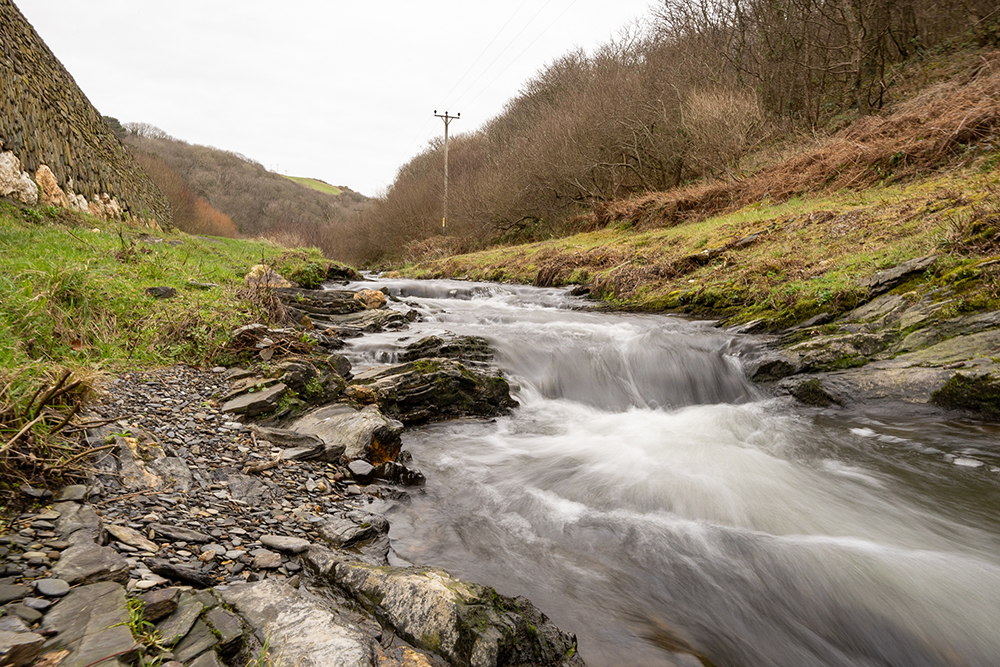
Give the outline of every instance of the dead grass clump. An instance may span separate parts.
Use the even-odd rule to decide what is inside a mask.
[[[1000,52],[992,52],[982,57],[974,67],[947,81],[939,83],[884,117],[865,116],[813,149],[792,157],[740,181],[721,182],[644,195],[629,200],[609,202],[594,208],[596,223],[605,225],[625,222],[640,227],[669,227],[690,220],[700,220],[715,214],[765,200],[780,202],[808,192],[830,191],[846,188],[861,189],[883,182],[902,181],[954,163],[969,148],[984,143],[992,150],[1000,150]]]
[[[81,449],[74,434],[80,432],[85,425],[73,422],[85,400],[92,394],[97,375],[38,365],[31,365],[15,369],[0,371],[0,500],[8,506],[18,497],[15,490],[23,484],[39,487],[59,485],[83,477],[82,462],[94,449]]]

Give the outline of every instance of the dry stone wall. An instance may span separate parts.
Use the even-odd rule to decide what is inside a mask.
[[[68,72],[40,38],[11,0],[0,0],[0,131],[3,150],[13,152],[28,173],[34,175],[42,165],[48,165],[63,191],[85,196],[88,202],[115,201],[121,207],[124,219],[134,218],[166,225],[170,222],[170,207],[165,197],[135,162],[124,145],[105,124],[100,113],[90,102]]]

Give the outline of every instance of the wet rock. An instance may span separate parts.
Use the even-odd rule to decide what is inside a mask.
[[[380,291],[363,289],[355,293],[353,298],[358,302],[366,309],[373,309],[384,308],[387,303],[386,295]]]
[[[148,528],[152,529],[157,535],[165,537],[172,541],[176,541],[199,544],[207,543],[212,541],[212,537],[201,532],[186,528],[159,523],[149,523]]]
[[[43,628],[57,633],[45,643],[45,650],[69,649],[72,653],[59,667],[81,667],[98,664],[108,656],[119,654],[118,660],[127,663],[134,657],[135,642],[127,626],[128,612],[124,588],[116,583],[104,582],[74,589],[44,617]]]
[[[375,477],[406,486],[416,486],[424,484],[426,480],[423,474],[418,470],[414,469],[393,461],[388,461],[378,466],[375,470]]]
[[[457,580],[441,569],[376,567],[360,563],[344,562],[335,567],[335,581],[361,604],[393,628],[397,634],[415,646],[440,654],[453,664],[482,666],[507,665],[583,665],[576,652],[576,638],[559,630],[526,599],[501,597],[493,589]]]
[[[71,585],[88,584],[111,581],[124,584],[128,577],[128,564],[113,548],[98,546],[97,544],[81,542],[65,550],[57,563],[53,566],[52,571],[55,576]]]
[[[0,664],[15,667],[21,667],[31,664],[42,652],[45,640],[41,635],[29,632],[12,632],[0,629]]]
[[[114,537],[118,541],[141,550],[156,553],[159,549],[159,545],[149,540],[136,530],[128,527],[108,523],[105,527],[106,531]]]
[[[316,523],[316,529],[322,539],[332,546],[341,548],[354,546],[361,542],[375,539],[388,533],[389,525],[383,516],[360,511],[350,511],[336,514]]]
[[[309,541],[301,538],[277,535],[265,534],[259,538],[260,542],[266,547],[282,552],[296,554],[306,551],[309,547]]]
[[[242,395],[227,402],[221,408],[223,412],[245,415],[251,417],[275,410],[282,396],[287,392],[288,388],[285,384],[279,383],[263,391]]]
[[[180,591],[175,588],[164,588],[143,593],[141,597],[144,604],[144,618],[152,622],[160,619],[174,612],[177,608],[180,597]]]
[[[360,459],[356,459],[348,464],[348,469],[353,479],[360,484],[369,484],[375,477],[375,468],[368,462]]]
[[[446,339],[436,336],[428,336],[408,345],[400,356],[400,361],[407,362],[425,358],[448,358],[464,361],[487,362],[493,360],[493,351],[485,338],[477,336],[462,336]]]
[[[39,594],[49,597],[61,597],[67,594],[71,588],[69,583],[61,579],[49,578],[44,579],[39,579],[33,582],[36,590]]]
[[[344,622],[343,616],[332,613],[322,601],[302,591],[273,580],[265,580],[249,584],[235,585],[219,593],[224,602],[232,606],[251,625],[258,640],[271,639],[273,655],[283,655],[283,663],[311,667],[374,667],[372,641],[358,628]]]
[[[320,459],[336,463],[342,458],[348,460],[363,458],[375,464],[395,459],[399,451],[402,426],[399,422],[387,418],[373,405],[358,411],[346,405],[339,404],[322,407],[303,416],[290,426],[294,432],[318,436],[324,443],[326,448]]]
[[[509,395],[509,384],[502,378],[472,371],[452,359],[431,358],[375,369],[356,375],[353,379],[354,383],[367,386],[375,392],[383,412],[406,423],[416,423],[469,415],[491,417],[504,414],[517,404]],[[383,461],[371,461],[377,464]]]
[[[337,373],[342,377],[346,378],[351,373],[352,365],[350,361],[344,356],[340,354],[332,354],[326,357],[326,363]]]
[[[860,332],[830,336],[820,336],[786,348],[785,354],[793,365],[800,371],[835,370],[846,367],[863,365],[871,361],[873,356],[885,350],[894,337],[891,332],[873,333]]]
[[[321,320],[331,315],[343,315],[357,312],[364,309],[364,305],[354,298],[355,293],[351,291],[339,290],[310,290],[294,288],[285,288],[275,290],[276,295],[287,305],[300,314],[308,314],[311,318]]]

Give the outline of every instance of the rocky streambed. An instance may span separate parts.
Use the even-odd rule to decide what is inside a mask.
[[[36,510],[19,515],[0,539],[1,664],[82,667],[113,664],[191,666],[264,664],[369,666],[472,665],[582,665],[574,637],[553,626],[527,599],[500,595],[493,588],[459,580],[442,570],[410,564],[392,553],[386,518],[368,510],[375,498],[404,501],[424,480],[401,447],[403,426],[459,416],[494,417],[513,405],[506,382],[488,365],[489,349],[481,339],[448,344],[438,339],[423,340],[404,363],[352,375],[349,361],[335,353],[346,337],[403,326],[416,315],[388,309],[382,293],[282,290],[299,326],[279,331],[255,324],[234,333],[232,349],[243,365],[206,370],[180,366],[114,378],[87,416],[86,446],[100,449],[89,465],[88,482],[51,493],[26,487],[21,492],[38,501]]]

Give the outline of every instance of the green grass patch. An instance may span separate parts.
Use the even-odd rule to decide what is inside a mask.
[[[338,188],[318,179],[302,177],[296,177],[284,175],[285,178],[299,184],[311,189],[335,196],[340,195],[342,191]]]

